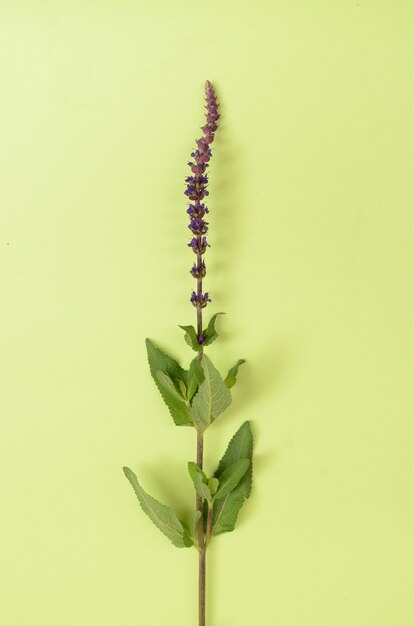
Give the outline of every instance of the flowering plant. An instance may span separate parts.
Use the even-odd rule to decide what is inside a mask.
[[[176,547],[193,547],[199,552],[199,626],[206,626],[206,552],[212,538],[216,535],[234,530],[239,511],[251,492],[253,439],[249,421],[244,422],[231,440],[213,475],[208,477],[203,470],[204,432],[230,404],[232,399],[230,390],[236,383],[239,366],[245,361],[241,358],[229,371],[224,380],[204,351],[218,336],[215,326],[219,313],[214,314],[203,329],[203,311],[211,301],[208,292],[203,292],[203,280],[206,275],[206,265],[203,258],[209,245],[207,241],[208,223],[205,218],[209,212],[204,199],[209,195],[207,170],[212,154],[211,148],[220,116],[215,91],[210,81],[205,81],[206,123],[202,128],[203,136],[196,141],[197,147],[191,154],[194,160],[187,163],[192,173],[185,179],[186,187],[185,194],[190,202],[187,211],[190,221],[188,226],[193,236],[188,245],[196,256],[190,272],[196,281],[196,289],[192,291],[190,300],[196,310],[197,327],[190,325],[180,326],[185,332],[185,340],[197,355],[191,362],[188,370],[184,370],[175,359],[161,351],[150,339],[146,340],[150,372],[176,425],[195,427],[197,439],[196,462],[188,461],[188,471],[196,493],[195,507],[186,520],[179,519],[173,509],[161,503],[145,492],[133,471],[127,467],[122,468],[133,488],[143,510],[153,522]]]

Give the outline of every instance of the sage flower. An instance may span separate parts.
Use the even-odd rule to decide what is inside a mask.
[[[197,149],[191,153],[194,161],[187,162],[193,174],[185,178],[186,186],[184,193],[190,201],[187,212],[190,217],[189,229],[194,236],[188,245],[197,256],[197,260],[189,272],[197,281],[197,292],[193,291],[190,300],[193,305],[200,309],[205,307],[212,300],[202,292],[202,279],[206,274],[206,266],[202,257],[209,245],[206,236],[208,229],[208,222],[203,219],[209,211],[203,199],[209,195],[207,170],[212,153],[210,146],[214,139],[214,134],[218,127],[219,118],[217,97],[211,83],[207,80],[205,84],[206,118],[206,123],[201,129],[204,135],[196,141]],[[199,328],[198,339],[199,343],[203,344],[203,336]]]

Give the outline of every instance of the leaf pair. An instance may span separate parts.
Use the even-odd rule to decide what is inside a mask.
[[[197,464],[192,462],[188,463],[188,469],[198,495],[208,501],[213,510],[211,535],[216,535],[234,530],[240,508],[251,493],[253,440],[250,425],[247,420],[236,433],[230,442],[217,470],[212,478],[208,479],[203,471]],[[201,515],[200,511],[193,511],[190,526],[178,518],[175,512],[169,507],[159,502],[144,491],[135,474],[130,468],[124,466],[123,471],[135,492],[142,509],[165,536],[177,547],[190,547],[198,544],[197,533],[198,526]]]
[[[245,473],[250,465],[250,459],[246,458],[242,458],[231,464],[222,472],[219,479],[215,476],[208,479],[201,468],[194,462],[188,462],[188,468],[191,479],[192,478],[197,495],[211,504],[215,501],[225,497],[236,488]]]
[[[211,344],[218,336],[218,334],[215,328],[215,323],[218,316],[224,314],[223,312],[218,312],[212,316],[208,325],[206,329],[203,330],[203,340],[202,344],[199,343],[197,333],[195,328],[191,325],[180,325],[179,327],[185,331],[185,340],[190,347],[197,352],[203,351],[203,347]]]
[[[245,361],[240,359],[229,372],[224,382],[221,376],[208,357],[204,354],[200,362],[197,357],[192,361],[188,371],[184,370],[175,360],[156,347],[151,340],[147,339],[146,344],[151,374],[165,402],[176,425],[192,425],[202,432],[231,404],[231,395],[229,389],[235,384],[239,366]]]

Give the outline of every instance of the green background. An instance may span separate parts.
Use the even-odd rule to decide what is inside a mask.
[[[208,77],[217,88],[222,116],[210,170],[210,244],[206,285],[213,299],[208,312],[227,311],[218,323],[222,335],[208,353],[223,373],[238,357],[246,357],[231,407],[207,433],[206,468],[213,470],[231,435],[246,418],[252,420],[256,444],[254,493],[241,513],[238,530],[215,540],[208,561],[208,626],[413,626],[412,598],[413,556],[413,305],[414,9],[412,1],[373,1],[145,2],[3,2],[0,12],[1,124],[0,244],[1,352],[1,626],[195,626],[197,552],[173,548],[142,513],[120,467],[130,465],[150,493],[184,513],[194,498],[185,463],[195,455],[194,431],[174,426],[148,373],[144,341],[147,335],[186,364],[192,356],[177,325],[194,323],[194,310],[188,301],[193,287],[184,188],[188,160],[203,123],[203,86]]]

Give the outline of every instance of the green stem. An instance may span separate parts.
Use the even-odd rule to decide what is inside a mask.
[[[199,626],[205,626],[206,622],[205,612],[206,602],[206,543],[204,535],[203,512],[203,503],[201,498],[197,495],[196,500],[196,508],[201,514],[198,526],[199,571]],[[203,468],[203,459],[204,443],[203,432],[197,431],[197,463],[200,468]],[[202,291],[202,284],[201,269],[202,257],[199,253],[197,256],[197,265],[199,272],[199,276],[197,279],[197,292],[201,297]],[[203,332],[202,317],[202,309],[200,305],[197,308],[197,337],[200,338]],[[201,361],[203,354],[202,348],[198,353],[198,359]],[[201,234],[197,238],[201,243]]]
[[[205,626],[206,622],[205,620],[206,578],[206,543],[204,538],[204,534],[202,510],[202,498],[198,496],[196,498],[196,507],[199,512],[200,510],[201,515],[198,527],[199,568],[199,626]],[[203,465],[203,449],[204,445],[203,434],[202,432],[197,431],[197,463],[202,469]]]

